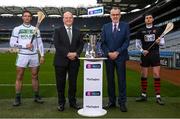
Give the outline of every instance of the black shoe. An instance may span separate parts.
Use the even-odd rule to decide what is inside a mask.
[[[76,104],[70,104],[70,107],[76,109],[81,109],[81,107],[75,103]]]
[[[59,104],[61,105],[58,105],[57,109],[59,110],[57,111],[64,111],[64,104]]]
[[[34,102],[38,103],[43,104],[44,102],[40,96],[36,96],[34,99]]]
[[[125,104],[121,104],[120,107],[121,112],[127,112],[127,108]]]
[[[102,107],[105,109],[107,109],[116,107],[116,104],[114,103],[110,103],[110,102],[106,105]]]
[[[21,104],[21,100],[19,96],[18,98],[16,97],[14,102],[13,105],[14,106],[20,106]]]
[[[156,98],[156,102],[160,105],[164,105],[165,103],[160,99],[162,98]]]
[[[136,98],[136,102],[140,102],[147,101],[147,97],[146,96],[142,96],[141,94],[141,96]]]

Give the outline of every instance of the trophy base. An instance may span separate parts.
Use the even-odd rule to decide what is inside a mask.
[[[79,59],[91,61],[95,61],[106,60],[108,59],[106,57],[94,58],[90,58],[82,57],[77,58]]]
[[[84,109],[80,109],[79,111],[78,109],[78,114],[82,116],[91,117],[97,117],[104,116],[107,112],[107,111],[103,109],[96,111],[98,110],[94,111],[85,111]]]

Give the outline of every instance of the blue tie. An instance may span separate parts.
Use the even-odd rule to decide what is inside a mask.
[[[115,23],[114,26],[113,32],[116,32],[117,30],[117,25]]]
[[[117,27],[116,23],[115,25],[114,23],[113,34],[113,39],[116,39]]]

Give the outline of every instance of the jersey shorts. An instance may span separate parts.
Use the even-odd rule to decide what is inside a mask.
[[[22,68],[31,67],[35,67],[39,66],[39,58],[37,53],[35,54],[19,54],[17,55],[16,64],[17,67],[24,67]]]
[[[140,65],[143,67],[149,67],[152,66],[150,67],[160,66],[160,57],[159,52],[152,52],[154,53],[151,52],[146,55],[147,56],[141,55],[141,61]]]

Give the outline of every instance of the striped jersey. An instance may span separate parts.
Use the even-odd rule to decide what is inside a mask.
[[[34,54],[38,53],[38,49],[41,56],[44,56],[44,49],[42,39],[40,35],[40,31],[38,30],[37,34],[34,39],[32,44],[33,46],[32,50],[28,50],[30,49],[26,48],[26,45],[30,43],[31,41],[31,39],[33,35],[33,33],[35,29],[35,27],[31,25],[27,25],[23,24],[14,28],[10,39],[10,45],[11,47],[15,47],[19,48],[19,53],[22,54]]]

